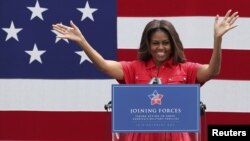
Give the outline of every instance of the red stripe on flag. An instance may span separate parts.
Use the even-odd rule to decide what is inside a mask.
[[[156,17],[167,16],[214,16],[217,14],[222,15],[226,14],[225,13],[228,9],[239,10],[240,16],[243,17],[249,17],[250,15],[249,9],[250,1],[244,0],[239,1],[237,0],[211,0],[207,1],[197,0],[156,0],[152,1],[138,0],[119,0],[118,3],[118,17],[149,17],[154,16],[152,17],[158,16]]]
[[[246,65],[250,59],[250,50],[223,50],[222,53],[222,61],[221,72],[217,79],[241,80],[250,80],[249,69],[250,71],[250,65]],[[202,64],[208,64],[212,53],[212,49],[185,49],[185,53],[188,60],[188,61],[201,63]],[[133,49],[119,49],[118,52],[118,60],[121,61],[129,61],[133,60],[137,58],[137,50]]]
[[[66,140],[97,141],[102,141],[111,140],[111,113],[101,112],[45,112],[23,111],[0,111],[0,140]],[[224,113],[206,112],[206,123],[203,115],[201,126],[202,128],[202,135],[204,135],[204,131],[205,124],[209,125],[210,124],[250,124],[250,113]]]
[[[50,112],[46,112],[24,111],[0,111],[0,140],[61,140],[70,140],[93,141],[98,141],[111,140],[111,114],[104,112],[54,112],[56,111]]]

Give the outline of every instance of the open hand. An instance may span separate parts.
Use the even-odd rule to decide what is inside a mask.
[[[64,25],[60,23],[61,24],[54,24],[52,25],[53,29],[61,34],[62,35],[59,35],[56,37],[61,38],[69,39],[73,41],[80,42],[81,40],[85,40],[85,39],[78,27],[71,21],[70,22],[71,27]]]
[[[234,24],[238,17],[239,17],[238,12],[234,12],[232,15],[231,12],[233,10],[228,10],[224,18],[220,23],[219,20],[219,15],[216,16],[214,26],[214,31],[215,37],[221,37],[228,31],[236,27],[238,25],[234,25]]]

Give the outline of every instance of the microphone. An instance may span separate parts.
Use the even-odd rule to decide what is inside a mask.
[[[200,102],[200,115],[203,116],[205,114],[206,106],[201,100]]]
[[[149,84],[162,84],[161,79],[157,77],[153,77],[149,82]]]
[[[108,103],[104,105],[104,109],[108,111],[108,110],[112,108],[112,101],[109,101]]]

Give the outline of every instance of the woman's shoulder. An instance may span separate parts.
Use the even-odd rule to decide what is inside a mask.
[[[132,65],[133,66],[144,65],[145,63],[145,62],[138,60],[133,60],[131,61],[119,61],[123,64]]]
[[[189,70],[197,70],[198,68],[201,64],[197,63],[198,62],[194,62],[186,61],[188,62],[180,63],[179,64],[181,67],[182,68],[188,71]]]
[[[199,65],[199,63],[195,62],[187,61],[183,63],[179,63],[179,65],[185,66],[189,67],[187,66]]]

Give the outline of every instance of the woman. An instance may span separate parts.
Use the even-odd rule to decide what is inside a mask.
[[[203,84],[219,74],[221,65],[221,48],[222,36],[228,31],[235,27],[234,23],[238,17],[238,12],[231,13],[230,9],[226,14],[223,20],[219,23],[219,15],[216,16],[214,26],[214,46],[212,55],[209,64],[200,64],[191,62],[187,62],[183,51],[183,47],[178,35],[174,27],[170,22],[163,20],[154,20],[148,23],[145,28],[142,35],[139,51],[138,53],[139,59],[131,62],[119,62],[112,60],[106,60],[94,49],[91,46],[86,40],[76,25],[71,21],[70,23],[71,27],[60,24],[53,25],[53,29],[62,34],[59,38],[65,38],[76,42],[80,46],[95,65],[101,70],[113,78],[117,79],[119,83],[134,84],[140,84],[157,83],[168,84],[172,83],[179,84],[189,84],[198,83]],[[189,133],[176,133],[129,133],[123,134],[124,140],[129,141],[190,141],[192,140]]]

